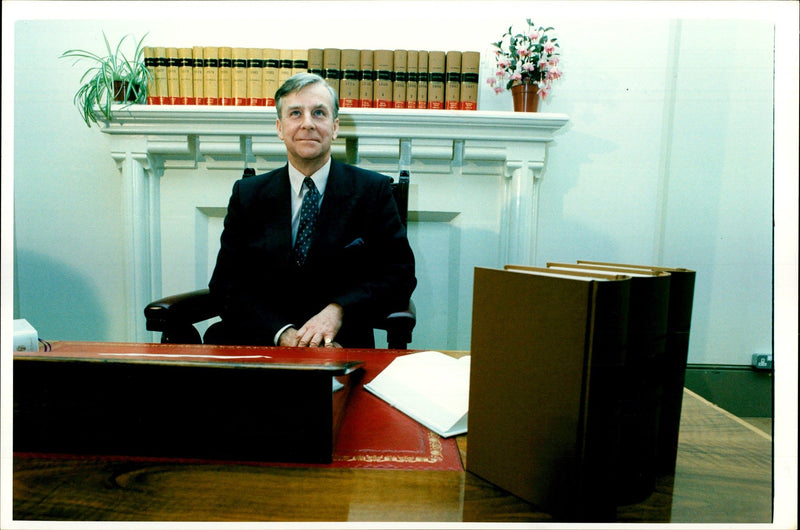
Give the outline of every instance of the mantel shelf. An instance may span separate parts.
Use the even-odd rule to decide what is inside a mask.
[[[341,137],[348,138],[364,135],[387,138],[424,138],[460,140],[480,140],[524,142],[549,141],[568,121],[568,117],[563,114],[480,111],[454,111],[432,110],[341,108],[339,115]],[[100,123],[102,131],[113,135],[194,134],[275,136],[276,111],[274,107],[171,106],[132,105],[115,107],[112,111],[113,121]]]

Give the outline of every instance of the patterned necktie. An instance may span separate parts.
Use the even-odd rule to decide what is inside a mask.
[[[319,201],[320,195],[313,181],[310,177],[305,177],[304,182],[307,189],[301,205],[299,226],[293,251],[293,258],[297,266],[302,266],[307,256],[313,236],[319,208]]]

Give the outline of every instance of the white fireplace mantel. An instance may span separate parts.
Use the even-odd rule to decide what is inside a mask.
[[[548,144],[568,122],[568,116],[561,114],[472,111],[444,111],[346,108],[340,110],[338,139],[333,144],[333,157],[392,175],[402,168],[410,169],[413,183],[415,174],[453,175],[475,177],[500,175],[504,186],[499,229],[501,262],[533,264],[535,256],[537,186],[544,172]],[[101,123],[101,131],[109,136],[112,155],[117,162],[123,177],[123,211],[126,233],[125,247],[127,255],[130,340],[149,341],[154,337],[144,329],[142,310],[148,302],[167,293],[162,293],[162,216],[171,207],[160,197],[160,179],[169,175],[169,170],[194,171],[224,170],[229,175],[251,166],[260,172],[285,164],[285,149],[276,132],[274,107],[131,106],[114,108],[111,121]],[[416,210],[412,199],[410,216],[412,220],[435,216],[436,212]],[[427,191],[421,186],[417,191],[420,196]]]

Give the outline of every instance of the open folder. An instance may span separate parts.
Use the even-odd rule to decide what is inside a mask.
[[[449,437],[467,432],[469,393],[470,356],[455,358],[439,352],[425,351],[398,357],[369,383],[365,384],[364,388],[442,437]]]

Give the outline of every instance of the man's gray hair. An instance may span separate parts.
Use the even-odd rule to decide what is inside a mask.
[[[320,84],[326,87],[331,97],[331,106],[334,120],[338,117],[339,107],[338,97],[335,90],[319,75],[307,72],[303,72],[294,75],[287,80],[275,93],[275,101],[278,119],[282,118],[282,101],[283,97],[289,94],[297,92],[310,85],[316,84]]]

